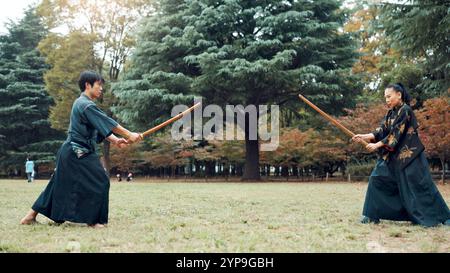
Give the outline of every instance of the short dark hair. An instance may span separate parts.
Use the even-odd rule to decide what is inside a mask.
[[[398,92],[400,92],[402,96],[402,101],[407,104],[409,105],[411,100],[411,97],[404,86],[400,83],[396,83],[394,84],[390,84],[385,88],[391,88]]]
[[[98,73],[93,71],[83,71],[80,75],[80,77],[78,83],[81,92],[85,92],[85,84],[88,83],[92,86],[93,86],[95,82],[99,81],[103,84],[105,81],[103,77]]]

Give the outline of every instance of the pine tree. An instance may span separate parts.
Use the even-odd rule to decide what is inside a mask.
[[[30,156],[38,163],[54,162],[54,157],[63,137],[60,133],[50,128],[50,124],[47,119],[49,108],[53,101],[46,91],[43,82],[43,74],[48,68],[43,57],[39,53],[36,47],[41,39],[47,35],[47,31],[40,22],[40,18],[34,13],[34,7],[26,10],[24,18],[17,23],[11,23],[8,27],[8,34],[0,37],[0,95],[2,99],[0,103],[0,164],[3,171],[14,168],[19,169],[23,168],[26,157]]]
[[[343,106],[350,106],[356,90],[349,70],[355,58],[353,38],[340,30],[347,15],[340,9],[340,2],[333,0],[305,1],[256,1],[234,0],[217,1],[201,0],[186,1],[180,0],[166,0],[161,2],[155,15],[148,18],[142,27],[132,61],[123,82],[113,87],[121,103],[115,110],[117,115],[128,122],[132,122],[142,130],[164,113],[169,113],[172,105],[187,101],[191,95],[202,95],[204,104],[241,105],[281,104],[297,108],[301,105],[296,94],[300,92],[331,113],[341,113]],[[243,180],[259,180],[259,140],[250,140],[246,129],[246,163]]]
[[[391,45],[407,57],[416,59],[417,67],[413,72],[407,71],[406,73],[422,79],[417,88],[422,90],[421,100],[432,97],[446,94],[450,85],[450,56],[449,52],[450,48],[450,1],[446,0],[413,0],[406,3],[397,4],[395,3],[384,3],[382,11],[381,22],[390,41]],[[417,76],[417,69],[422,75]],[[413,68],[406,68],[410,70],[414,70]]]

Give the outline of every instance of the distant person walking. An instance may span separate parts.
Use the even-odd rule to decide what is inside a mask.
[[[127,181],[130,182],[131,182],[133,178],[133,174],[130,172],[129,172],[127,177]]]
[[[25,165],[26,175],[27,173],[27,178],[29,183],[33,182],[34,178],[34,162],[28,158],[27,159]]]

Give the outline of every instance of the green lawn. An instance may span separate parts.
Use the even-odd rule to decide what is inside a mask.
[[[134,181],[133,183],[111,182],[108,228],[94,229],[78,224],[67,223],[57,226],[43,216],[38,216],[39,225],[23,226],[18,224],[45,186],[48,181],[38,181],[30,184],[23,180],[0,180],[0,252],[212,252],[450,252],[450,228],[443,226],[428,229],[402,222],[383,221],[378,225],[363,225],[359,223],[367,183],[183,183]],[[446,201],[450,205],[450,185],[438,185]]]

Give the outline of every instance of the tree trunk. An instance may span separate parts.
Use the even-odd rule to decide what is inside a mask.
[[[280,170],[279,166],[275,166],[274,175],[276,177],[278,177],[280,174]]]
[[[262,178],[260,178],[259,165],[259,144],[258,140],[250,140],[246,139],[245,141],[246,151],[246,157],[243,177],[242,178],[243,181],[258,181]]]
[[[441,163],[442,167],[442,181],[444,185],[445,183],[445,176],[446,172],[445,167],[445,160],[444,158],[440,158]]]
[[[293,171],[293,176],[297,177],[298,178],[299,177],[298,166],[294,166],[292,169]]]
[[[257,128],[257,124],[256,125],[255,140],[250,139],[251,134],[250,128],[253,126],[249,123],[253,121],[249,113],[245,113],[245,148],[246,157],[242,179],[244,181],[260,181],[261,179],[260,175],[259,162],[259,144]],[[256,123],[259,115],[257,113]]]
[[[227,163],[225,163],[224,168],[224,173],[225,177],[227,177],[231,174],[230,173],[231,164]]]
[[[195,171],[194,175],[196,176],[200,176],[201,175],[200,168],[200,162],[196,160],[195,163]]]
[[[236,171],[236,175],[238,176],[242,176],[243,174],[243,168],[242,164],[238,164],[236,168],[237,168]]]
[[[213,177],[215,175],[216,163],[215,161],[208,161],[208,166],[207,164],[208,168],[208,177]]]

